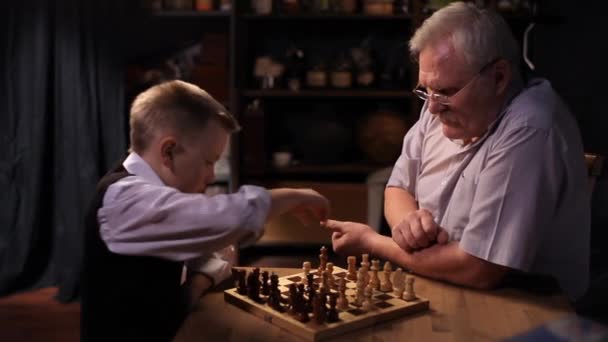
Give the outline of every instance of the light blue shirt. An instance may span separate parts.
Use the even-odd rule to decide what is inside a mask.
[[[484,136],[473,144],[462,146],[444,136],[439,119],[424,107],[420,119],[405,136],[402,153],[394,167],[388,186],[406,189],[416,197],[419,207],[430,211],[439,225],[448,231],[451,240],[458,241],[460,248],[470,254],[493,263],[524,271],[553,275],[570,298],[580,297],[587,288],[589,272],[590,206],[583,147],[577,125],[570,112],[546,80],[534,79],[509,102]]]
[[[242,186],[237,193],[211,196],[184,193],[174,188],[165,185],[149,165],[137,153],[131,153],[123,163],[126,170],[133,175],[124,178],[109,186],[103,198],[103,206],[97,211],[101,237],[111,252],[126,255],[153,256],[176,261],[186,261],[188,266],[211,276],[217,283],[230,275],[231,265],[227,260],[222,259],[217,252],[233,244],[246,244],[257,240],[263,232],[264,225],[270,206],[270,195],[265,189],[254,186]]]

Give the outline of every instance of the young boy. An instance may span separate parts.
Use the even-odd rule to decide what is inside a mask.
[[[254,241],[262,235],[265,221],[286,212],[293,212],[297,217],[326,221],[330,204],[321,194],[309,189],[275,189],[270,191],[254,186],[243,186],[233,195],[204,196],[205,187],[214,179],[214,165],[224,149],[231,133],[238,130],[238,124],[226,109],[199,87],[180,81],[172,81],[155,86],[140,94],[131,107],[130,122],[131,153],[120,166],[106,175],[99,183],[97,195],[87,219],[81,317],[81,341],[171,341],[187,312],[187,300],[180,282],[185,262],[189,278],[194,279],[199,292],[226,278],[230,273],[231,265],[213,253],[232,244],[242,244]],[[192,278],[199,272],[208,276]]]

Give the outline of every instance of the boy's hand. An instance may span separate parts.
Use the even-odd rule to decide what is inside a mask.
[[[332,220],[328,220],[324,226],[332,231],[332,240],[333,250],[337,253],[343,255],[355,255],[365,253],[373,253],[371,245],[372,245],[372,241],[377,234],[372,228],[364,224],[355,222],[348,222]]]
[[[324,223],[327,219],[329,215],[330,209],[329,201],[325,197],[314,190],[310,189],[295,189],[283,188],[270,190],[272,201],[271,209],[268,218],[270,219],[288,212],[292,214],[305,225],[316,223]]]
[[[325,223],[329,215],[329,201],[323,196],[314,190],[310,189],[300,189],[302,197],[301,200],[301,204],[293,208],[290,212],[303,224],[308,225],[319,223]]]

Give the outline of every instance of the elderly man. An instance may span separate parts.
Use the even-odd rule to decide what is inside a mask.
[[[354,222],[329,221],[326,226],[334,232],[332,236],[334,250],[341,254],[369,252],[425,276],[471,287],[488,288],[496,286],[510,273],[529,273],[553,276],[572,299],[579,297],[587,288],[588,272],[590,219],[583,148],[575,120],[546,80],[536,78],[525,83],[519,70],[519,54],[517,44],[506,23],[498,14],[459,1],[439,10],[424,22],[410,41],[411,54],[419,61],[419,82],[414,92],[425,101],[420,118],[404,138],[402,153],[394,167],[385,192],[385,216],[392,229],[392,239],[375,233],[370,227]]]

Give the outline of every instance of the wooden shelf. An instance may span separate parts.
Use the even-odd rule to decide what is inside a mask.
[[[269,15],[247,14],[242,16],[244,19],[256,21],[286,21],[290,20],[313,21],[325,21],[323,20],[332,21],[404,21],[411,20],[412,16],[408,14],[378,15],[354,14],[345,14],[329,13],[327,14],[297,14],[289,15],[285,14],[273,15]]]
[[[308,89],[297,91],[293,91],[285,89],[259,90],[250,90],[252,89],[243,91],[243,96],[248,97],[273,98],[346,98],[350,97],[376,99],[379,98],[389,98],[393,99],[406,98],[412,98],[412,94],[410,90],[373,90],[351,89],[347,90],[329,89],[324,89],[316,90]]]
[[[185,10],[165,10],[161,11],[153,11],[152,14],[155,17],[178,18],[229,18],[232,12],[228,11],[207,11]]]
[[[387,166],[368,163],[342,163],[338,164],[308,164],[296,165],[283,168],[273,168],[271,171],[272,175],[280,176],[295,175],[309,175],[313,174],[320,175],[345,174],[368,174]]]

